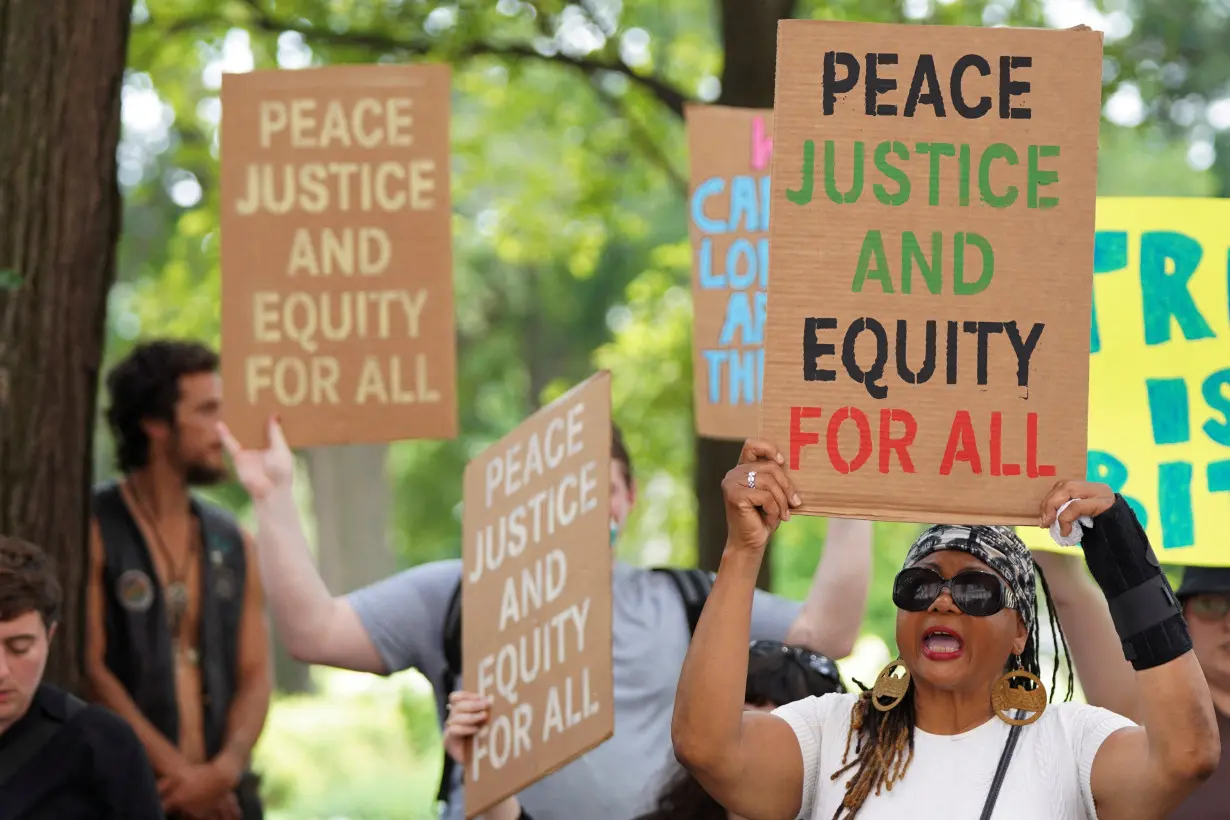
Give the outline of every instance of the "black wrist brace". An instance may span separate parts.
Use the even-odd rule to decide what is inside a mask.
[[[1138,671],[1164,664],[1184,654],[1193,647],[1180,605],[1133,511],[1122,497],[1116,493],[1115,505],[1094,519],[1094,526],[1086,530],[1081,541],[1088,567],[1105,596],[1126,657]]]

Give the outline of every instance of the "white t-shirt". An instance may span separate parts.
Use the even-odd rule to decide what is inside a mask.
[[[1128,719],[1101,708],[1076,703],[1055,703],[1034,723],[1022,729],[993,813],[994,820],[1097,820],[1090,785],[1091,767],[1099,747],[1112,732],[1136,725]],[[871,792],[858,815],[858,820],[899,820],[906,817],[922,820],[979,820],[1011,726],[994,717],[982,725],[959,735],[934,735],[914,729],[915,754],[905,775],[890,791]],[[832,694],[797,701],[773,711],[793,728],[803,753],[804,790],[800,820],[831,820],[844,797],[846,784],[854,775],[853,769],[834,782],[830,777],[842,764],[855,694]],[[849,760],[855,755],[852,742]]]

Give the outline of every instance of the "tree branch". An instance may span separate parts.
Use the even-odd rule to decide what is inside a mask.
[[[621,60],[605,61],[586,56],[573,56],[560,52],[545,55],[526,43],[500,43],[474,42],[450,50],[447,45],[426,39],[408,40],[377,32],[367,31],[338,32],[302,24],[296,21],[277,19],[256,0],[245,0],[245,5],[253,12],[249,25],[262,32],[277,34],[287,31],[296,32],[305,38],[322,44],[346,47],[364,47],[411,56],[424,56],[438,51],[456,60],[487,56],[508,59],[528,59],[567,65],[590,75],[604,71],[620,74],[651,92],[657,99],[677,116],[683,118],[684,104],[690,99],[675,87],[659,77],[639,74]],[[168,24],[165,31],[169,33],[180,33],[227,21],[219,15],[195,15]]]

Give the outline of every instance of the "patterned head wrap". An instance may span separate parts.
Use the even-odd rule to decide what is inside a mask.
[[[935,525],[924,531],[909,550],[903,566],[908,568],[935,551],[954,550],[968,553],[993,569],[1005,580],[1015,599],[1016,608],[1027,628],[1032,626],[1036,611],[1035,573],[1033,560],[1029,549],[1011,528],[1000,526]]]

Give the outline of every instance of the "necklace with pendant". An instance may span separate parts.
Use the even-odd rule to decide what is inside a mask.
[[[163,540],[154,517],[133,484],[129,482],[129,488],[138,507],[140,515],[147,523],[154,538],[157,549],[165,561],[170,582],[165,585],[164,593],[170,630],[172,637],[172,649],[176,657],[180,655],[181,626],[189,605],[189,593],[186,581],[188,571],[196,551],[196,536],[190,536],[188,549],[181,565],[177,569],[173,564],[172,555]],[[186,656],[190,663],[195,663],[196,653],[195,649],[190,647],[187,651]]]

